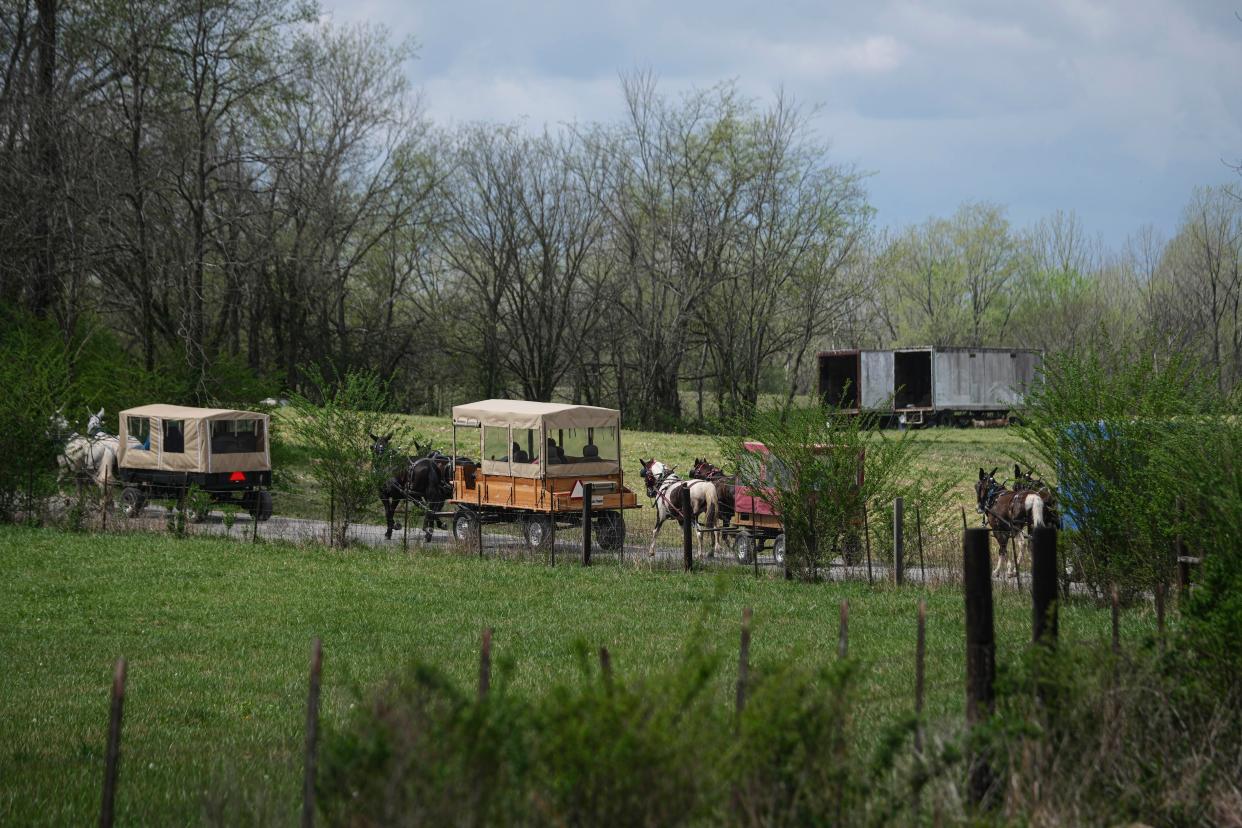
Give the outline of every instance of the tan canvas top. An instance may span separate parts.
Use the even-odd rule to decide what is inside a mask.
[[[453,407],[452,414],[454,420],[476,420],[483,425],[508,425],[520,428],[538,428],[542,426],[568,428],[616,427],[620,425],[620,414],[617,410],[593,406],[536,402],[517,400],[491,399]]]
[[[237,410],[203,408],[163,404],[150,404],[121,411],[121,415],[141,417],[152,417],[172,419],[204,419],[209,420],[251,418],[262,418],[266,416],[256,412]]]

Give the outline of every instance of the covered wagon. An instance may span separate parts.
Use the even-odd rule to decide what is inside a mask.
[[[248,411],[155,404],[125,410],[119,414],[118,475],[122,490],[122,506],[127,517],[140,514],[148,498],[182,498],[192,486],[208,494],[215,503],[237,503],[259,521],[269,519],[272,510],[269,435],[269,415]]]
[[[611,551],[623,546],[625,534],[623,510],[638,508],[636,493],[625,487],[621,463],[620,412],[593,406],[493,399],[453,407],[453,456],[462,451],[480,457],[479,463],[454,462],[453,474],[454,534],[459,541],[469,541],[480,522],[512,522],[520,524],[527,545],[537,548],[549,546],[556,524],[570,525],[582,519],[584,484],[591,484],[593,521],[599,547]]]

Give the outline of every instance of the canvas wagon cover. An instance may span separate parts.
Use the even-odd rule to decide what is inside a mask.
[[[483,425],[510,425],[516,428],[580,428],[620,426],[620,412],[613,409],[582,405],[549,403],[499,399],[491,399],[453,407],[452,413],[454,420],[476,420]]]
[[[553,429],[612,428],[616,430],[616,451],[619,458],[620,446],[620,412],[614,409],[591,406],[501,399],[491,399],[452,407],[453,422],[492,427],[507,426],[516,429],[533,429],[550,436]],[[579,477],[620,473],[620,460],[603,459],[587,462],[572,462],[561,464],[518,463],[484,458],[481,463],[484,473],[526,477]]]
[[[270,470],[269,418],[266,414],[241,410],[216,409],[160,404],[154,404],[128,409],[120,413],[118,449],[118,463],[120,467],[168,471],[206,472],[261,471]],[[257,451],[213,453],[211,434],[213,421],[257,420],[261,422],[261,439]],[[150,418],[150,447],[146,449],[132,444],[128,438],[130,418]],[[183,424],[183,452],[164,452],[164,422],[176,420]]]

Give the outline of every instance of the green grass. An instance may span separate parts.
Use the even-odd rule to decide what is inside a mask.
[[[477,675],[477,641],[482,626],[494,626],[496,659],[511,660],[513,689],[529,694],[577,674],[572,655],[575,639],[609,647],[620,676],[642,674],[674,662],[699,618],[707,625],[707,645],[734,651],[742,606],[754,606],[753,662],[758,670],[782,657],[817,660],[835,658],[838,602],[850,599],[850,654],[863,664],[862,732],[876,739],[884,725],[912,708],[914,621],[918,598],[928,600],[928,710],[932,717],[959,716],[963,706],[963,602],[959,591],[877,588],[856,584],[811,586],[749,576],[743,569],[715,575],[649,572],[628,567],[545,566],[440,554],[403,555],[389,551],[239,544],[220,539],[175,539],[162,535],[83,535],[0,527],[0,743],[0,824],[84,824],[97,818],[112,662],[122,654],[131,662],[118,806],[121,825],[199,822],[224,791],[269,802],[283,821],[293,822],[299,797],[308,645],[315,634],[324,640],[324,719],[328,726],[340,721],[351,702],[412,655],[419,655],[466,683]],[[1029,638],[1029,598],[1006,590],[996,595],[999,662],[1011,662]],[[1073,601],[1062,612],[1062,640],[1103,640],[1108,634],[1108,613]],[[1137,610],[1122,627],[1129,639],[1147,634],[1155,621]],[[726,675],[718,688],[722,704],[731,697]]]

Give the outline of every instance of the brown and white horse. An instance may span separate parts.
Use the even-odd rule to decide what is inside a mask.
[[[718,513],[724,528],[728,528],[735,511],[734,502],[734,484],[733,479],[726,476],[722,469],[712,464],[705,458],[695,458],[690,474],[690,479],[708,481],[716,487],[717,496],[719,507]]]
[[[679,524],[688,519],[692,521],[699,539],[700,556],[702,556],[703,538],[696,518],[704,514],[706,530],[715,530],[719,504],[716,486],[708,481],[698,480],[683,481],[675,473],[675,468],[655,459],[645,460],[640,459],[641,467],[640,473],[647,487],[648,496],[654,500],[657,510],[656,520],[648,552],[650,557],[654,557],[656,539],[662,524],[670,517],[675,517]],[[683,515],[683,490],[688,490],[690,495],[690,516]],[[711,557],[719,550],[718,532],[711,531],[712,544]]]
[[[978,509],[984,516],[999,544],[999,556],[993,575],[1000,574],[1007,560],[1007,547],[1010,540],[1015,542],[1015,560],[1008,568],[1008,574],[1014,577],[1021,562],[1021,548],[1017,540],[1020,534],[1033,528],[1039,528],[1045,525],[1044,513],[1045,507],[1044,499],[1040,495],[1030,491],[1011,491],[995,479],[996,468],[989,474],[980,467],[978,481],[975,488]]]

